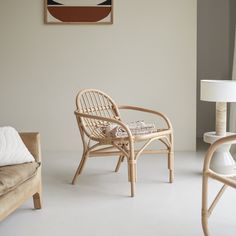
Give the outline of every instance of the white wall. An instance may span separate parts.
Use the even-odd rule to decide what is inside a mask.
[[[101,89],[110,94],[119,103],[135,104],[157,109],[167,114],[173,123],[175,134],[175,146],[177,150],[195,150],[196,123],[196,0],[151,0],[147,1],[135,0],[116,0],[114,8],[114,24],[109,26],[69,25],[43,25],[43,1],[35,0],[8,0],[1,3],[0,12],[0,27],[1,31],[0,44],[0,125],[13,125],[19,130],[33,130],[40,131],[44,150],[75,150],[80,148],[79,134],[73,112],[75,108],[75,96],[80,89],[91,87]]]
[[[215,130],[215,103],[200,101],[200,80],[205,79],[231,79],[231,67],[232,55],[230,45],[230,0],[198,0],[198,34],[197,52],[198,56],[197,63],[197,82],[198,86],[197,99],[197,136],[201,138],[204,132]]]

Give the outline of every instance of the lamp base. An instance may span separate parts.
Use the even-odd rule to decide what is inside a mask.
[[[234,160],[229,150],[232,144],[235,143],[235,142],[236,141],[221,145],[215,152],[213,155],[210,165],[210,169],[220,174],[227,175],[236,175],[236,165]],[[204,140],[204,142],[212,144],[213,143],[220,138],[224,137],[223,136],[219,136],[214,132],[209,132],[205,133],[203,138]],[[227,132],[226,135],[227,137],[236,133],[234,133]]]

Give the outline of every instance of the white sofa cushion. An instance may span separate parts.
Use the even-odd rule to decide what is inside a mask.
[[[2,166],[18,164],[24,163],[31,162],[35,161],[34,157],[33,157],[24,144],[18,133],[14,128],[10,127],[0,127],[0,166]]]

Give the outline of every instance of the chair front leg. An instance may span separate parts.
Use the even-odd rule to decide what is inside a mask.
[[[202,194],[202,225],[203,231],[205,236],[210,236],[208,226],[208,220],[209,216],[208,207],[208,177],[204,175],[206,174],[204,173],[203,172],[203,177]]]
[[[89,155],[89,154],[88,152],[84,152],[83,154],[79,165],[72,181],[73,186],[76,182],[77,178],[82,172],[85,164]]]
[[[135,187],[137,176],[137,169],[135,157],[134,151],[134,147],[133,142],[130,146],[130,155],[128,159],[128,175],[131,186],[131,197],[134,197],[135,193]]]
[[[134,197],[135,193],[136,176],[136,163],[132,163],[130,162],[128,166],[129,172],[128,170],[129,174],[129,179],[131,186],[131,197]]]

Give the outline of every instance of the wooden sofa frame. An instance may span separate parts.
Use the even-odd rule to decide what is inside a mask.
[[[41,181],[41,164],[37,170],[37,171],[36,175],[24,182],[20,185],[14,189],[7,193],[1,196],[0,197],[0,221],[1,221],[14,211],[25,202],[28,198],[33,197],[34,207],[36,209],[41,209],[42,205],[41,200],[41,194],[42,190]],[[20,135],[24,143],[33,156],[37,162],[41,162],[41,156],[40,137],[39,133],[20,133]]]

